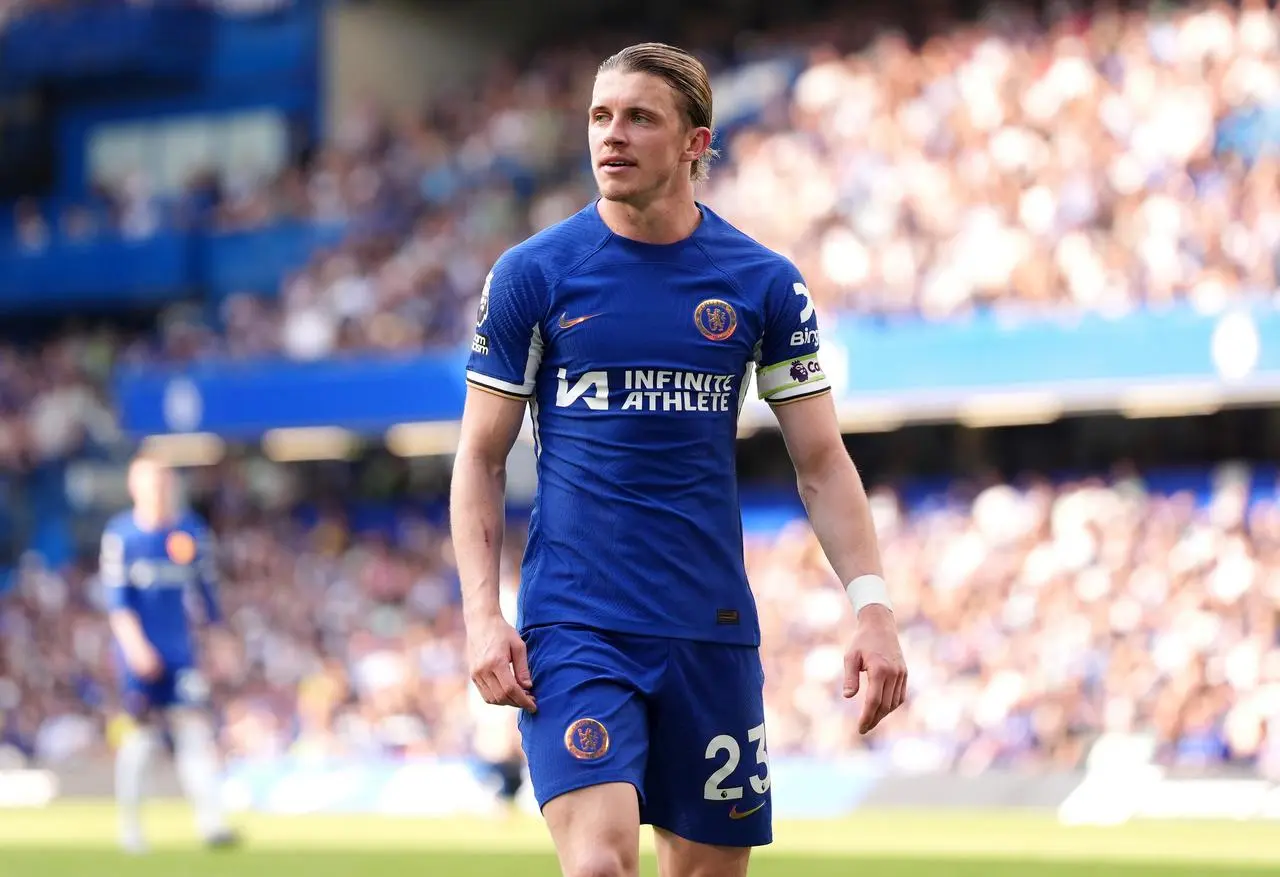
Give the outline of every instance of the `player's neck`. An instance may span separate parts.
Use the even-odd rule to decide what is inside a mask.
[[[598,210],[602,220],[617,235],[637,242],[653,244],[673,244],[688,238],[696,230],[702,219],[702,213],[692,196],[680,198],[661,198],[642,206],[601,198],[598,202]]]
[[[145,531],[155,531],[163,529],[171,524],[174,517],[167,511],[158,509],[154,510],[135,507],[133,511],[133,521],[139,529]]]

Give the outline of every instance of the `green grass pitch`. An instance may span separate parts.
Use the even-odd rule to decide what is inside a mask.
[[[555,877],[559,872],[543,825],[521,815],[489,819],[419,819],[361,816],[238,816],[235,824],[246,832],[247,846],[234,852],[206,852],[196,846],[188,810],[180,803],[155,802],[146,813],[154,851],[143,857],[124,856],[114,850],[114,813],[109,803],[67,802],[42,810],[0,810],[0,874],[4,877],[189,877],[422,877]],[[905,811],[861,813],[838,821],[779,822],[774,845],[756,852],[750,874],[762,877],[809,874],[815,877],[1027,877],[1035,871],[1054,877],[1175,877],[1280,874],[1280,826],[1262,822],[1139,822],[1108,828],[1059,826],[1051,817],[1018,813],[935,813]],[[656,875],[653,858],[645,856],[643,874]],[[651,849],[651,837],[644,835],[641,849]]]

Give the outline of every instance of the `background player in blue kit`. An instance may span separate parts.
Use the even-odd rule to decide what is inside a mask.
[[[712,137],[712,100],[706,72],[697,60],[675,48],[648,43],[626,49],[601,65],[589,112],[589,140],[601,199],[502,255],[484,285],[468,369],[468,393],[454,473],[452,525],[463,589],[471,678],[489,703],[517,706],[533,787],[568,875],[636,875],[640,823],[654,825],[663,875],[745,874],[751,847],[771,842],[770,788],[756,607],[746,579],[735,467],[737,420],[753,370],[760,395],[775,407],[815,532],[858,614],[846,661],[845,695],[855,695],[866,671],[863,734],[904,701],[906,677],[865,491],[842,441],[818,351],[817,318],[803,279],[789,261],[742,234],[694,199],[694,182],[705,176]],[[528,404],[532,410],[540,479],[522,571],[517,631],[503,620],[497,601],[505,464]]]
[[[123,704],[134,720],[117,753],[116,791],[120,814],[121,844],[136,853],[145,849],[140,817],[141,791],[152,760],[162,747],[162,729],[171,735],[178,775],[195,811],[198,831],[210,847],[232,846],[239,839],[225,824],[220,799],[217,756],[212,725],[206,706],[207,686],[198,671],[188,612],[188,598],[198,591],[206,623],[215,624],[221,620],[215,593],[216,575],[207,527],[194,513],[179,510],[174,474],[159,461],[138,457],[129,468],[128,483],[134,506],[111,519],[102,535],[100,569],[120,671]]]

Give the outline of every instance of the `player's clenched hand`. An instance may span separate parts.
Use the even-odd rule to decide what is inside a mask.
[[[899,642],[893,613],[885,607],[873,604],[865,607],[859,614],[853,643],[845,658],[844,697],[853,698],[860,689],[860,676],[864,671],[867,675],[865,698],[859,728],[861,734],[869,733],[884,718],[904,702],[907,683],[907,670]]]
[[[536,711],[536,703],[530,691],[532,683],[525,644],[515,629],[499,615],[480,622],[469,624],[467,630],[468,660],[471,679],[487,703],[513,706],[532,712]]]

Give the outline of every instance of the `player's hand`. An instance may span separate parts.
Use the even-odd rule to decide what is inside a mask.
[[[865,735],[877,726],[879,722],[904,702],[907,684],[907,670],[900,646],[894,617],[891,611],[883,606],[873,604],[863,608],[859,615],[853,643],[845,658],[844,697],[851,698],[857,695],[861,686],[860,677],[863,672],[867,673],[866,693],[858,731]]]
[[[148,643],[139,643],[126,657],[131,672],[140,679],[147,681],[153,681],[159,678],[163,671],[163,662],[155,648]]]
[[[471,622],[467,628],[468,662],[471,679],[488,704],[513,706],[536,713],[536,701],[530,692],[532,684],[525,643],[514,628],[500,616],[495,615],[480,622]]]

